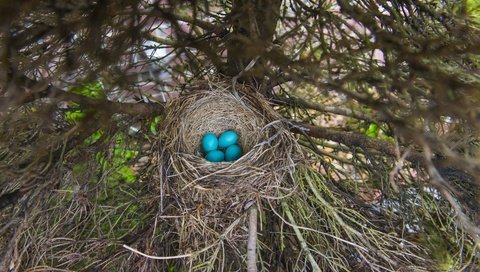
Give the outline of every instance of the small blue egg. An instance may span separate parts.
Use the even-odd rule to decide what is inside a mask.
[[[242,156],[242,152],[241,147],[235,144],[233,145],[231,145],[226,149],[225,154],[225,160],[228,161],[234,161],[241,157]]]
[[[208,153],[205,158],[207,161],[214,162],[220,162],[224,160],[224,153],[222,151],[218,150],[213,150]]]
[[[235,131],[230,130],[221,134],[219,138],[218,146],[221,148],[226,148],[231,145],[236,144],[239,136],[238,135]]]
[[[203,136],[201,144],[202,144],[202,148],[204,153],[206,154],[211,151],[216,150],[218,147],[218,140],[217,136],[213,133],[208,133]]]

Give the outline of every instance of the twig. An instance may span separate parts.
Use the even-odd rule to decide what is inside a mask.
[[[427,167],[428,172],[431,178],[431,184],[435,186],[439,191],[444,198],[448,201],[457,215],[457,220],[463,227],[472,237],[477,245],[480,245],[480,228],[474,225],[468,217],[463,211],[461,206],[448,189],[448,182],[443,178],[434,165],[432,161],[432,153],[430,147],[424,143],[424,147]]]
[[[156,16],[160,18],[164,18],[170,21],[182,21],[190,24],[193,26],[197,26],[206,30],[214,33],[219,34],[223,32],[225,27],[221,24],[214,24],[188,15],[176,13],[170,11],[166,9],[156,7],[157,9],[150,11],[142,12],[147,15],[152,15]]]
[[[40,98],[46,98],[74,102],[79,104],[82,106],[92,108],[99,111],[114,113],[122,113],[137,116],[147,117],[162,114],[164,110],[164,104],[132,103],[124,103],[107,100],[100,100],[89,98],[89,97],[69,92],[54,86],[47,82],[40,82],[29,78],[25,76],[19,76],[20,80],[18,85],[14,86],[18,89],[18,93],[13,97],[0,97],[0,109],[5,108],[9,105],[20,105],[34,101]]]
[[[123,247],[135,253],[150,259],[159,260],[170,260],[175,259],[188,258],[198,254],[204,252],[208,250],[216,245],[216,243],[213,244],[199,251],[187,254],[172,256],[165,256],[167,257],[160,256],[156,256],[148,255],[130,247],[124,244]]]
[[[257,231],[257,209],[256,205],[253,205],[249,210],[249,231],[247,249],[247,271],[250,272],[256,272],[257,270],[256,259],[256,253]]]
[[[297,225],[296,223],[290,222],[288,221],[277,212],[272,205],[269,200],[268,202],[271,209],[277,217],[278,216],[282,221],[282,222],[291,227],[300,230],[310,231],[322,235],[327,236],[333,239],[337,240],[350,246],[356,247],[360,250],[364,251],[368,251],[368,249],[357,244],[353,242],[343,239],[342,238],[327,232],[323,232],[318,230],[319,229],[314,229]]]
[[[367,149],[373,149],[390,156],[397,158],[398,150],[395,144],[379,139],[370,138],[361,134],[342,131],[336,131],[332,129],[324,128],[302,123],[293,121],[290,121],[293,125],[290,129],[293,133],[305,134],[311,137],[324,139],[334,141],[350,147],[355,147]],[[410,151],[405,159],[415,164],[419,164],[421,166],[425,166],[424,157],[420,152]],[[406,149],[402,148],[400,150],[401,153],[406,152]]]
[[[364,113],[360,111],[355,111],[351,109],[336,106],[320,105],[322,104],[313,103],[302,98],[298,97],[291,96],[287,98],[275,96],[272,100],[278,103],[290,105],[298,105],[298,106],[322,112],[331,113],[344,116],[355,118],[360,120],[364,120],[370,122],[378,121],[382,121],[381,118],[376,117],[373,118]]]
[[[151,33],[147,33],[143,36],[147,39],[158,43],[161,44],[174,47],[178,46],[182,43],[176,41],[172,39],[163,38],[157,35],[155,35]]]
[[[391,186],[395,193],[399,193],[399,187],[396,183],[395,180],[395,176],[400,173],[404,165],[405,158],[409,155],[410,149],[407,149],[400,157],[400,148],[398,144],[396,145],[397,151],[397,160],[394,167],[390,172],[389,175],[389,181]]]
[[[260,57],[261,56],[257,56],[249,62],[249,63],[242,71],[232,78],[232,89],[235,90],[236,90],[236,84],[237,80],[241,77],[247,72],[251,69],[253,68],[253,67]]]
[[[306,242],[297,226],[288,206],[285,201],[282,201],[282,206],[288,218],[292,224],[290,226],[293,228],[297,238],[299,240],[302,250],[305,252],[314,272],[321,272],[321,270],[310,251]]]

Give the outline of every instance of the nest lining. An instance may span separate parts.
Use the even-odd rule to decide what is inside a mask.
[[[240,97],[219,97],[215,99],[211,99],[208,95],[195,101],[196,108],[187,108],[184,114],[185,120],[194,120],[190,122],[183,122],[180,131],[184,132],[179,136],[184,138],[181,141],[184,145],[179,146],[179,151],[189,154],[193,154],[200,157],[204,155],[199,148],[199,144],[203,135],[209,132],[213,132],[218,136],[223,132],[229,130],[235,130],[239,135],[239,144],[245,152],[251,149],[260,137],[258,128],[265,125],[264,120],[258,119],[251,119],[252,115],[256,114],[254,111],[243,104]],[[233,104],[231,98],[235,99],[238,103]]]

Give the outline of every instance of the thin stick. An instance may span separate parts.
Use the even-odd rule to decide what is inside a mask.
[[[247,249],[247,271],[250,272],[257,272],[256,257],[256,253],[257,231],[257,210],[256,205],[254,205],[250,208],[249,213],[249,231]]]
[[[216,243],[215,243],[197,252],[182,255],[170,256],[165,256],[167,257],[160,256],[156,256],[148,255],[139,251],[124,244],[123,247],[135,253],[150,259],[161,260],[168,260],[184,258],[192,257],[192,256],[203,252],[211,248],[216,245],[218,244]]]
[[[312,254],[311,253],[307,243],[303,237],[298,227],[297,227],[294,219],[287,204],[283,201],[282,206],[288,218],[292,224],[291,225],[294,230],[294,231],[302,249],[305,253],[312,267],[312,271],[316,272],[320,272],[322,271],[316,262]]]

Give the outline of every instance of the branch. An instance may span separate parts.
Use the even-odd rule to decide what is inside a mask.
[[[288,206],[285,201],[282,201],[282,207],[284,210],[287,217],[290,221],[290,226],[292,227],[297,238],[303,251],[305,252],[306,256],[312,267],[312,271],[316,272],[320,272],[322,271],[315,260],[315,259],[311,253],[311,251],[300,230],[296,223],[290,210]]]
[[[225,26],[220,24],[215,24],[195,18],[185,14],[180,14],[174,13],[166,9],[158,8],[152,12],[148,12],[147,15],[152,15],[164,18],[170,21],[182,21],[190,24],[193,26],[197,26],[213,33],[220,34],[224,32]]]
[[[250,208],[249,215],[248,237],[247,252],[247,271],[250,272],[257,272],[256,255],[257,232],[257,209],[255,205],[254,205]]]
[[[450,204],[455,211],[458,217],[457,219],[463,227],[473,238],[477,245],[480,245],[480,229],[464,212],[464,210],[459,203],[458,198],[453,196],[448,182],[443,177],[435,166],[432,160],[433,155],[429,146],[425,143],[423,144],[426,156],[426,163],[427,169],[431,178],[431,182],[438,190],[441,194]]]
[[[221,34],[224,30],[224,26],[223,25],[219,25],[213,24],[209,22],[200,20],[198,18],[194,18],[187,15],[174,14],[172,12],[171,14],[174,19],[185,22],[190,24],[193,26],[197,26],[204,29],[217,34]]]
[[[27,180],[27,184],[23,183],[21,176],[16,180],[18,187],[8,193],[1,195],[0,193],[0,211],[10,205],[16,205],[19,200],[27,193],[33,190],[37,190],[41,189],[53,180],[44,177],[50,172],[50,169],[55,168],[58,162],[62,159],[63,155],[82,143],[104,124],[100,122],[92,122],[92,118],[86,118],[81,121],[76,129],[79,133],[73,137],[69,137],[69,133],[64,134],[65,140],[64,145],[59,145],[58,142],[51,141],[40,143],[43,149],[35,152],[35,156],[33,161],[29,163],[29,167],[24,167],[27,171],[31,171],[32,177]],[[45,162],[45,168],[40,173],[34,172],[34,168],[30,167],[32,164],[40,165]],[[109,120],[111,116],[107,116],[106,119]],[[29,181],[34,181],[34,185]],[[24,162],[20,162],[19,164],[24,164]]]
[[[365,149],[373,149],[390,156],[397,157],[398,153],[396,145],[382,140],[370,138],[361,134],[353,133],[354,132],[337,131],[330,129],[318,127],[302,123],[291,121],[292,124],[291,131],[295,133],[307,135],[314,138],[319,138],[334,141],[350,147],[357,147]],[[410,151],[408,156],[405,159],[415,164],[424,165],[424,157],[422,153]],[[406,149],[400,149],[400,153],[404,153]]]
[[[48,98],[63,101],[71,101],[85,107],[93,108],[99,111],[115,113],[120,113],[142,117],[145,117],[162,114],[164,111],[164,104],[133,103],[123,103],[106,100],[93,99],[88,97],[72,93],[56,87],[46,82],[40,82],[29,78],[25,76],[20,76],[13,84],[16,86],[9,86],[10,94],[5,97],[0,97],[0,111],[8,109],[9,106],[18,106],[43,98]]]
[[[322,112],[331,113],[344,116],[355,118],[360,120],[364,120],[370,122],[375,122],[382,121],[381,118],[373,118],[364,113],[360,111],[354,111],[350,109],[346,108],[331,106],[326,106],[310,102],[302,98],[291,96],[287,98],[275,96],[272,100],[273,102],[277,102],[288,105],[293,106],[300,106],[304,108],[310,109]]]
[[[139,117],[146,117],[163,114],[165,108],[163,104],[143,103],[124,103],[116,102],[105,100],[98,100],[92,99],[88,97],[67,92],[60,90],[59,94],[57,90],[57,95],[53,96],[55,99],[74,102],[86,107],[92,108],[101,111],[107,111],[113,113],[120,113],[134,116]]]
[[[26,13],[30,12],[30,10],[37,6],[36,1],[30,0],[26,0],[24,1],[0,1],[0,26],[8,26],[16,19],[21,15],[18,14]]]
[[[174,48],[182,48],[189,47],[194,48],[201,52],[205,54],[214,65],[219,68],[224,66],[224,64],[221,57],[216,53],[215,49],[211,43],[205,40],[201,37],[196,37],[191,35],[187,33],[183,33],[185,36],[180,39],[176,40],[164,38],[158,36],[150,33],[145,33],[143,36],[145,39],[153,41],[163,45],[170,46]]]
[[[169,46],[176,47],[181,47],[181,42],[171,39],[162,38],[162,37],[155,35],[151,33],[145,33],[144,36],[147,40],[150,40],[157,43]]]
[[[236,0],[232,2],[232,9],[228,17],[232,27],[232,31],[229,36],[226,43],[227,53],[227,74],[233,76],[238,75],[249,64],[251,60],[263,54],[266,48],[270,45],[274,35],[276,26],[280,16],[281,5],[282,1],[278,0],[252,1],[254,0]],[[257,64],[258,70],[253,68],[252,75],[261,80],[265,75],[267,70],[261,58]]]

